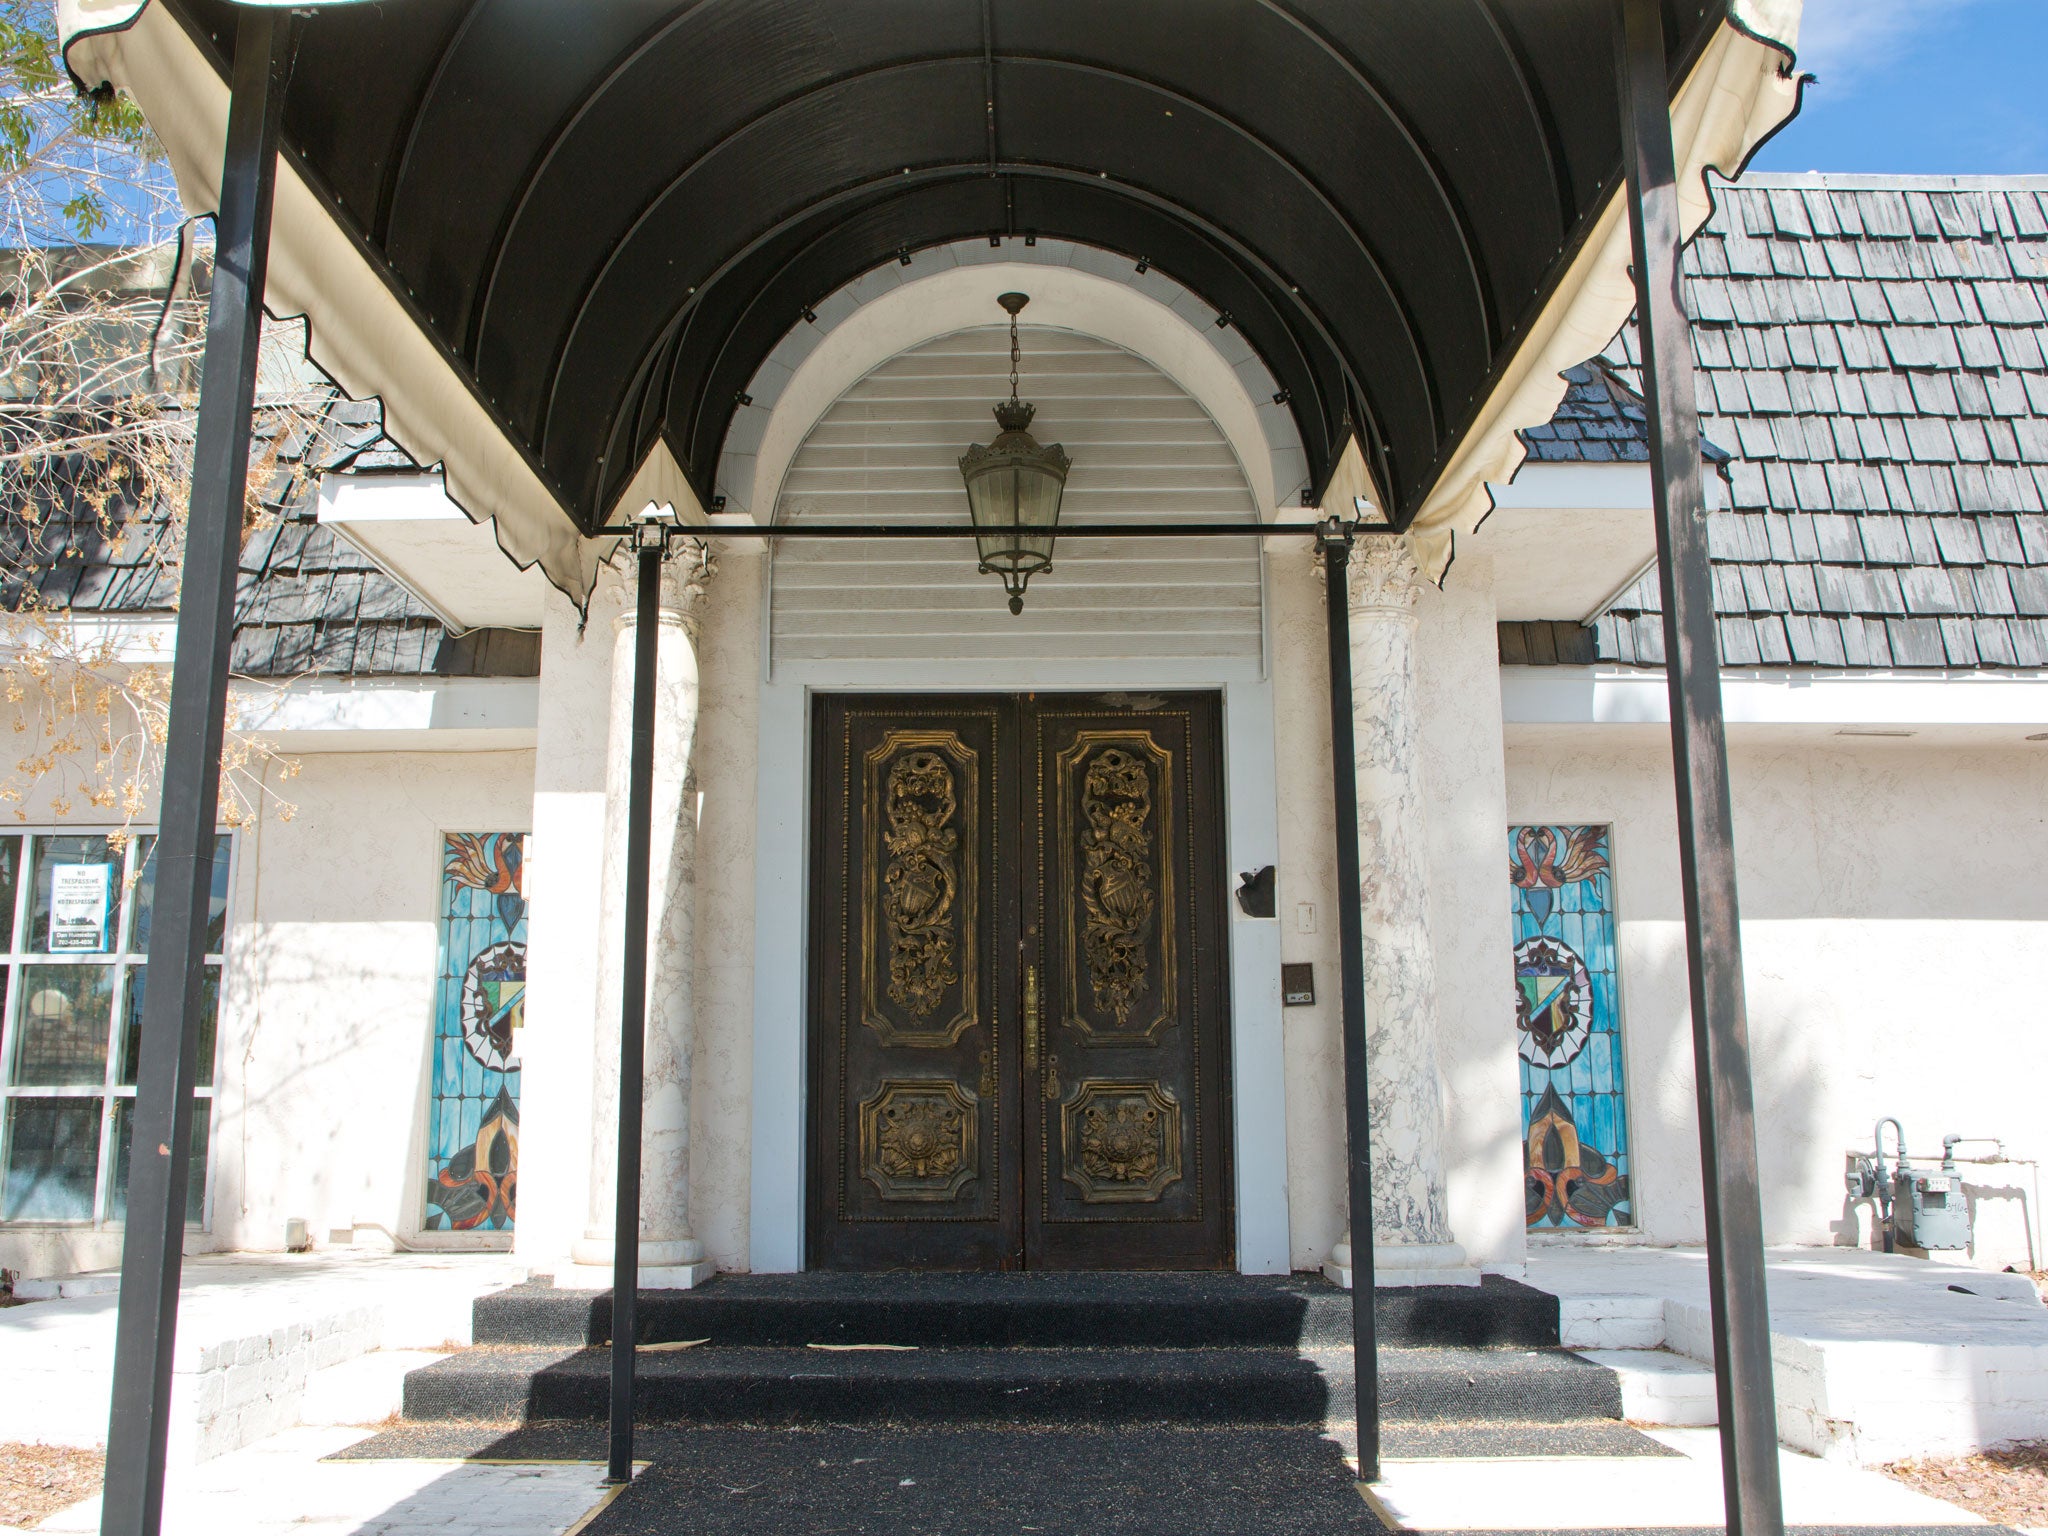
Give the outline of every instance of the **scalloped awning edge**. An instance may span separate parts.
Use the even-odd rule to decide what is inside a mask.
[[[286,157],[279,163],[266,306],[273,318],[306,317],[310,359],[352,398],[381,400],[386,431],[418,464],[440,467],[449,496],[473,522],[490,523],[499,546],[522,569],[538,564],[549,581],[582,607],[612,541],[584,539],[568,512]],[[60,39],[68,68],[87,85],[109,82],[136,101],[163,143],[188,213],[210,216],[217,208],[229,93],[218,74],[167,8],[140,0],[59,0]]]
[[[1439,582],[1449,569],[1458,534],[1471,535],[1493,508],[1488,485],[1512,480],[1525,454],[1518,432],[1550,421],[1568,388],[1562,373],[1604,350],[1635,309],[1624,193],[1619,190],[1609,199],[1577,257],[1410,525],[1420,564]],[[1752,152],[1797,111],[1799,85],[1792,64],[1802,0],[1731,0],[1731,16],[1704,52],[1672,103],[1672,126],[1679,171],[1682,226],[1689,240],[1713,210],[1708,170],[1732,177]]]

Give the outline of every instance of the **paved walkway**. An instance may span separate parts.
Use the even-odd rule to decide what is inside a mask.
[[[474,1297],[525,1278],[525,1269],[496,1254],[389,1254],[337,1250],[305,1255],[230,1255],[187,1258],[182,1269],[174,1396],[174,1459],[190,1462],[223,1453],[300,1423],[308,1377],[380,1350],[449,1348],[469,1343]],[[118,1297],[110,1290],[0,1309],[0,1440],[85,1446],[105,1443]]]
[[[1438,1536],[1571,1533],[1575,1536],[1672,1536],[1721,1528],[1718,1450],[1711,1431],[1652,1431],[1673,1456],[1391,1460],[1382,1481],[1361,1498],[1343,1441],[1309,1431],[1124,1429],[1110,1431],[885,1429],[647,1431],[642,1437],[643,1472],[631,1490],[606,1490],[596,1461],[376,1458],[363,1430],[301,1428],[171,1475],[166,1497],[165,1536],[674,1536],[716,1531],[721,1536],[899,1536],[910,1531],[1113,1532],[1118,1536],[1288,1536],[1301,1533],[1410,1531]],[[1871,1473],[1788,1453],[1782,1459],[1789,1530],[1833,1536],[1997,1536],[2003,1529]],[[98,1530],[97,1498],[50,1517],[36,1532],[81,1536]]]
[[[165,1501],[164,1536],[530,1536],[563,1536],[610,1500],[601,1465],[483,1465],[444,1461],[323,1460],[367,1435],[367,1430],[301,1428],[169,1475]],[[35,1533],[97,1533],[101,1500],[94,1498],[46,1519]]]
[[[1720,1529],[1723,1500],[1718,1436],[1712,1429],[1651,1430],[1646,1435],[1680,1454],[1676,1457],[1394,1461],[1386,1464],[1382,1481],[1368,1492],[1377,1512],[1394,1528],[1413,1532],[1655,1532]],[[1788,1451],[1779,1456],[1787,1527],[1841,1532],[1914,1530],[1997,1531],[1978,1516],[1877,1474]]]

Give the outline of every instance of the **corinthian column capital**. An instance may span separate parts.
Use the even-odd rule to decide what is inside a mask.
[[[1359,537],[1354,544],[1345,570],[1349,608],[1354,615],[1411,619],[1427,581],[1406,537],[1378,535]]]
[[[689,537],[676,542],[662,568],[660,603],[660,623],[682,627],[694,646],[701,629],[702,607],[718,565],[706,541]],[[637,624],[634,577],[629,565],[619,576],[623,604],[614,622],[616,632],[624,634]]]

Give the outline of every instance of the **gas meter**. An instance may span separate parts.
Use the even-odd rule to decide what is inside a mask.
[[[1916,1171],[1901,1168],[1895,1176],[1892,1207],[1894,1224],[1900,1243],[1925,1250],[1965,1249],[1971,1244],[1968,1204],[1950,1151],[1947,1147],[1940,1170]]]
[[[1888,1116],[1877,1123],[1871,1154],[1850,1153],[1844,1181],[1852,1199],[1871,1199],[1878,1202],[1883,1251],[1891,1253],[1900,1245],[1923,1250],[1966,1250],[1971,1244],[1970,1213],[1952,1149],[1964,1138],[1946,1135],[1939,1169],[1912,1170],[1905,1148],[1902,1129],[1896,1119]],[[1888,1167],[1881,1133],[1886,1124],[1893,1125],[1896,1141],[1895,1158]]]

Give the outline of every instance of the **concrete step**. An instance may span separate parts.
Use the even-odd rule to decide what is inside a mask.
[[[1613,1371],[1619,1385],[1623,1418],[1632,1423],[1668,1427],[1704,1427],[1718,1424],[1718,1404],[1713,1369],[1684,1356],[1661,1350],[1596,1349],[1574,1351],[1582,1358]]]
[[[300,1423],[319,1426],[354,1426],[382,1424],[401,1412],[406,1378],[411,1372],[431,1366],[446,1358],[445,1352],[395,1349],[374,1351],[308,1375],[300,1405]]]
[[[120,1282],[119,1271],[97,1271],[70,1275],[17,1279],[12,1286],[13,1295],[20,1302],[118,1295]]]
[[[1351,1295],[1318,1278],[1172,1274],[853,1275],[815,1273],[777,1276],[726,1276],[699,1290],[641,1292],[637,1328],[642,1343],[707,1338],[721,1344],[798,1348],[813,1343],[887,1343],[927,1347],[1003,1348],[1349,1346],[1352,1335]],[[1375,1320],[1383,1343],[1404,1346],[1555,1346],[1559,1341],[1556,1298],[1514,1282],[1490,1277],[1484,1286],[1384,1290],[1375,1296]],[[610,1295],[533,1284],[479,1299],[473,1324],[476,1343],[573,1346],[602,1344],[610,1338]]]
[[[1351,1420],[1355,1403],[1350,1350],[1265,1348],[1151,1349],[925,1348],[841,1351],[714,1344],[678,1351],[642,1350],[637,1364],[636,1417],[647,1424],[854,1424],[877,1423],[1318,1425]],[[1618,1420],[1622,1404],[1615,1373],[1558,1350],[1396,1348],[1381,1352],[1382,1417],[1391,1422],[1520,1424]],[[478,1346],[407,1376],[403,1411],[408,1421],[602,1419],[607,1407],[609,1351],[535,1346]]]

